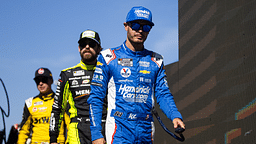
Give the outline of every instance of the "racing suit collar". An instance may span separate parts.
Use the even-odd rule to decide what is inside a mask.
[[[95,70],[96,66],[94,65],[86,65],[86,64],[81,61],[83,60],[80,60],[81,67],[85,70]]]
[[[54,97],[54,93],[53,92],[46,95],[40,95],[40,98],[45,101],[48,100],[52,99]]]
[[[128,55],[137,56],[143,56],[147,54],[147,50],[145,48],[141,51],[133,51],[127,47],[125,43],[126,43],[126,40],[125,40],[122,46],[125,50],[125,51]]]

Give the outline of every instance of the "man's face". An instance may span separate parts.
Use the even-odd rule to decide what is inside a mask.
[[[79,43],[79,49],[80,55],[83,61],[91,62],[96,60],[97,56],[100,51],[100,47],[98,43],[97,44],[94,40],[90,39],[87,39],[87,38],[85,39]]]
[[[37,85],[37,89],[41,92],[39,93],[45,94],[49,93],[51,90],[51,84],[53,83],[52,79],[51,79],[47,77],[43,77],[39,76],[41,77],[37,77],[36,76],[35,81]]]
[[[130,41],[136,43],[144,43],[147,38],[147,37],[149,33],[149,31],[147,32],[143,31],[143,26],[146,25],[150,25],[150,23],[144,20],[135,20],[137,21],[127,22],[129,23],[124,23],[125,29],[127,32],[127,37],[129,40]],[[132,29],[133,24],[134,25],[133,23],[137,23],[138,27],[138,30],[136,30]]]

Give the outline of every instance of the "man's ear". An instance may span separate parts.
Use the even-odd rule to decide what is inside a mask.
[[[97,52],[97,55],[101,52],[103,48],[100,46],[99,45],[99,49],[98,47],[96,54]]]
[[[123,24],[126,31],[128,31],[128,23],[124,22]]]
[[[78,50],[80,54],[80,46],[78,46]]]
[[[50,78],[50,84],[53,84],[53,80],[54,79]]]

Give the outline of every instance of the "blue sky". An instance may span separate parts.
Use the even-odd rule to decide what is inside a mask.
[[[153,21],[155,25],[150,32],[148,37],[145,43],[145,47],[150,50],[157,52],[163,55],[165,65],[178,61],[178,0],[128,0],[130,1],[118,0],[113,1],[107,0],[76,0],[72,1],[48,0],[27,0],[19,1],[7,0],[1,2],[0,9],[0,78],[4,81],[10,100],[10,116],[5,118],[7,129],[7,136],[12,125],[21,122],[23,110],[24,102],[27,98],[38,95],[38,91],[33,80],[35,70],[41,67],[46,67],[50,69],[53,74],[54,80],[57,80],[61,70],[76,65],[80,60],[77,41],[81,32],[87,29],[91,29],[99,32],[103,49],[116,47],[122,44],[126,38],[126,31],[124,30],[123,23],[129,10],[134,6],[143,6],[151,10],[153,14]],[[8,110],[4,90],[0,83],[0,106],[7,112]],[[0,119],[0,129],[3,129],[3,123]],[[52,89],[56,91],[56,85],[52,85]]]

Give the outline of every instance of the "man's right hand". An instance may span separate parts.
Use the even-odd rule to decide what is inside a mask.
[[[106,144],[106,142],[104,138],[100,138],[100,139],[95,140],[91,143],[94,144]]]

